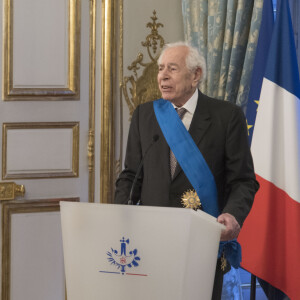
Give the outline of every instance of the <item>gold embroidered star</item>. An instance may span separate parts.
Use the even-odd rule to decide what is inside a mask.
[[[248,134],[249,137],[249,129],[250,129],[254,126],[252,125],[248,125],[248,120],[246,120],[247,124]]]

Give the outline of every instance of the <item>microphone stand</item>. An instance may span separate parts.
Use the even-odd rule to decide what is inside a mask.
[[[130,192],[129,197],[127,204],[130,205],[134,205],[133,200],[132,202],[132,197],[133,193],[137,180],[140,175],[143,165],[144,159],[149,150],[153,145],[153,144],[159,140],[159,135],[155,134],[152,139],[152,141],[151,143],[146,150],[145,153],[142,158],[139,165],[135,176],[132,184]],[[141,201],[138,201],[138,205],[139,203]]]

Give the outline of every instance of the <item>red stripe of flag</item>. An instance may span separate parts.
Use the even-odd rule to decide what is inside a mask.
[[[292,289],[294,296],[292,299],[300,299],[300,237],[299,233],[300,225],[300,204],[288,196],[286,192],[278,188],[272,183],[257,175],[257,179],[261,185],[260,189],[256,195],[253,207],[243,226],[243,229],[238,239],[243,246],[242,251],[242,266],[252,273],[261,278],[268,278],[270,283],[285,292]]]

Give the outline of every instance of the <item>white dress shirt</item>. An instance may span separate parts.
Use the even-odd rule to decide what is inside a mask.
[[[190,125],[196,108],[198,97],[198,90],[197,88],[192,96],[182,107],[186,109],[186,112],[183,117],[182,121],[186,129],[189,130]],[[176,108],[178,107],[172,103],[173,107]]]

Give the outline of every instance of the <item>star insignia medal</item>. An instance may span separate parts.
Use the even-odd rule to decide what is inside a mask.
[[[194,190],[189,190],[185,192],[184,192],[181,198],[181,201],[184,207],[187,208],[191,208],[195,210],[201,208],[201,203],[199,198],[197,194]]]

